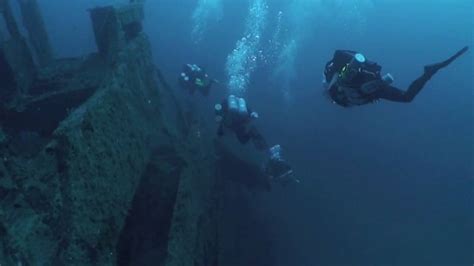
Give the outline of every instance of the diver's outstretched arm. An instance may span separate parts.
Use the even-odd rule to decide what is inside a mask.
[[[459,57],[469,50],[470,47],[466,46],[455,54],[446,60],[442,62],[425,66],[423,75],[411,83],[408,89],[404,91],[392,86],[385,86],[376,94],[377,98],[386,99],[391,101],[400,102],[411,102],[422,89],[426,85],[427,81],[431,79],[433,75],[437,73],[441,69],[446,67],[449,65]]]

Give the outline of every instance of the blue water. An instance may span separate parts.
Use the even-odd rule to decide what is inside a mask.
[[[472,265],[474,261],[473,127],[474,123],[473,58],[472,51],[435,76],[411,104],[385,102],[361,107],[346,109],[334,105],[322,95],[321,82],[323,67],[337,48],[358,50],[379,63],[396,77],[395,84],[403,89],[421,73],[423,65],[443,60],[465,45],[473,46],[474,4],[473,0],[380,0],[376,1],[270,0],[215,0],[202,17],[205,28],[193,32],[199,1],[149,0],[147,4],[145,27],[153,45],[155,61],[170,79],[175,77],[183,63],[194,62],[202,65],[223,84],[207,99],[196,99],[204,114],[211,116],[211,105],[232,92],[245,95],[252,107],[260,113],[259,127],[271,144],[280,143],[302,181],[302,185],[273,190],[258,207],[263,217],[270,217],[278,266],[337,265]],[[41,0],[55,49],[60,56],[75,56],[96,50],[86,9],[109,1],[81,1]],[[244,44],[249,54],[256,57],[256,63],[228,59],[248,32],[255,38],[257,28],[260,41],[253,39]],[[233,90],[230,81],[242,72],[248,75],[248,80]],[[253,17],[251,26],[246,25],[252,4],[266,5]],[[232,70],[228,61],[240,63],[241,70]]]

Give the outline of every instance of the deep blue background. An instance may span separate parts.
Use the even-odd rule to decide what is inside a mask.
[[[320,82],[324,64],[336,49],[355,49],[381,64],[396,77],[395,85],[404,88],[421,73],[423,65],[444,59],[465,45],[473,45],[473,0],[387,0],[374,2],[374,8],[362,12],[368,20],[362,31],[353,31],[339,19],[317,18],[307,26],[310,33],[300,45],[296,61],[297,77],[291,85],[292,103],[285,102],[269,73],[273,66],[263,66],[255,72],[248,92],[249,102],[261,115],[259,126],[270,142],[283,144],[286,156],[303,180],[301,185],[277,190],[263,196],[265,202],[257,207],[268,220],[276,242],[279,265],[292,266],[317,265],[470,265],[474,262],[473,129],[473,55],[472,51],[438,74],[411,104],[383,102],[358,108],[344,109],[332,104],[322,95]],[[226,82],[225,62],[237,39],[242,37],[249,2],[242,0],[224,0],[224,17],[218,25],[211,25],[203,41],[196,46],[190,39],[192,13],[197,1],[185,0],[151,0],[147,2],[146,29],[153,44],[156,63],[172,81],[183,63],[194,62],[204,65],[220,80]],[[57,54],[62,57],[79,55],[96,50],[86,9],[109,1],[84,1],[40,0]],[[222,85],[208,100],[198,96],[196,101],[204,114],[211,116],[211,105],[226,94],[227,90]],[[289,1],[267,0],[270,6],[269,33],[277,10],[287,10]],[[316,5],[314,12],[336,13],[330,6]]]

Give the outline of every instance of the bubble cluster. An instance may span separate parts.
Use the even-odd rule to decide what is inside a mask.
[[[361,34],[366,27],[367,20],[366,15],[373,6],[372,0],[293,0],[288,2],[288,6],[285,13],[279,12],[276,18],[276,26],[273,34],[273,38],[269,41],[266,55],[266,59],[273,68],[272,78],[276,83],[275,85],[281,90],[285,98],[291,99],[291,84],[296,78],[296,59],[299,53],[298,48],[314,33],[315,25],[325,25],[336,21],[343,31],[353,34]]]
[[[228,86],[230,93],[238,95],[243,95],[248,87],[251,75],[257,66],[260,51],[261,39],[261,35],[265,29],[268,10],[268,7],[265,0],[252,0],[249,10],[249,14],[246,23],[246,27],[244,37],[237,41],[235,49],[230,54],[227,59],[226,67],[228,75]]]
[[[331,4],[324,6],[328,11],[332,11],[336,10],[339,12],[332,12],[333,16],[331,19],[338,21],[343,28],[343,30],[350,34],[363,35],[367,26],[367,15],[370,11],[374,9],[374,5],[373,0],[331,0]]]
[[[193,13],[192,18],[193,27],[191,35],[193,40],[196,44],[202,40],[205,33],[208,29],[210,22],[215,22],[219,21],[222,17],[223,11],[222,0],[198,0],[198,3]]]
[[[289,40],[282,48],[277,60],[273,73],[273,80],[279,82],[279,86],[284,96],[288,100],[290,100],[291,94],[291,85],[292,81],[296,78],[296,70],[295,63],[298,50],[298,44],[296,40]]]
[[[275,59],[277,58],[280,51],[282,47],[283,33],[283,12],[279,11],[276,16],[276,18],[274,30],[271,39],[269,39],[264,53],[262,51],[262,56],[264,63],[269,65],[272,64],[276,64]]]
[[[226,65],[229,81],[228,86],[231,93],[243,95],[247,89],[251,76],[258,64],[264,64],[274,69],[272,77],[276,84],[289,99],[291,95],[291,84],[296,78],[296,68],[295,63],[299,52],[298,48],[304,46],[304,42],[314,33],[317,25],[325,25],[337,21],[338,27],[343,27],[342,31],[348,30],[352,33],[358,34],[365,28],[366,14],[373,6],[372,0],[289,0],[287,8],[274,13],[274,26],[268,40],[262,41],[261,37],[267,24],[268,10],[266,0],[251,0],[244,36],[236,42],[236,46],[228,57]]]
[[[298,55],[298,47],[312,34],[311,30],[311,26],[315,24],[315,21],[318,16],[316,11],[320,9],[320,5],[319,1],[313,0],[292,0],[289,5],[285,13],[279,11],[277,18],[277,26],[272,39],[272,45],[270,48],[269,58],[271,59],[273,67],[272,79],[276,82],[276,87],[280,89],[284,97],[289,101],[291,98],[291,84],[296,78],[296,59]]]

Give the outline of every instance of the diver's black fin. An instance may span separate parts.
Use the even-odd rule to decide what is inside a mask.
[[[424,70],[426,74],[434,75],[437,71],[445,67],[446,67],[466,52],[467,52],[469,48],[470,47],[466,46],[464,48],[460,50],[454,55],[448,59],[442,62],[425,66]]]

